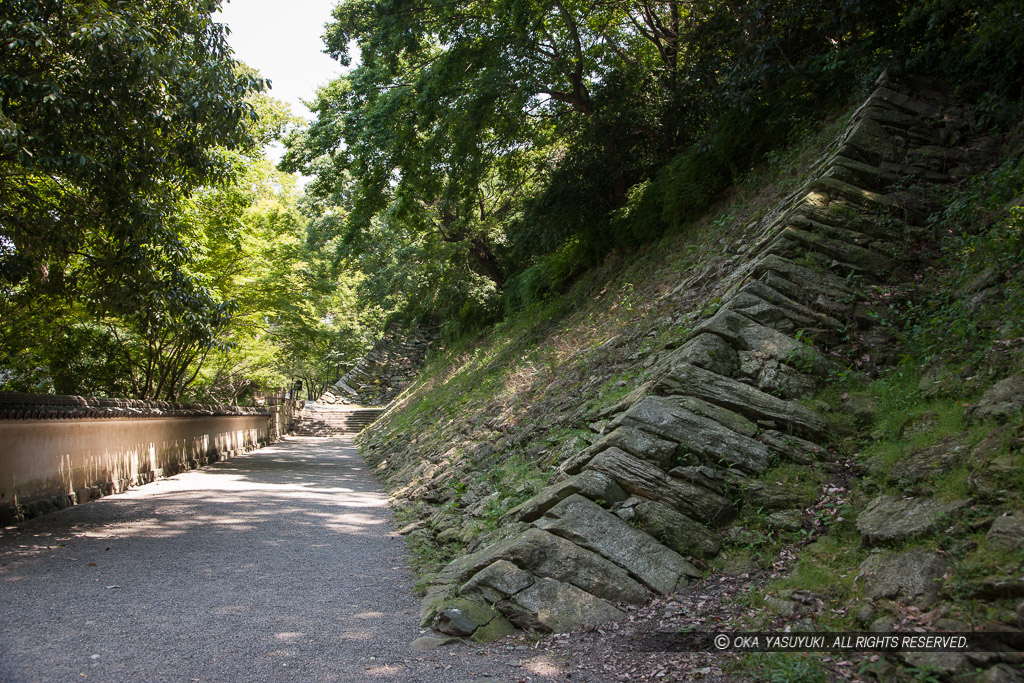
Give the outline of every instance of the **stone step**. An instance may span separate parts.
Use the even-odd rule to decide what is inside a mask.
[[[383,409],[331,410],[311,410],[307,409],[299,413],[296,418],[294,433],[298,435],[309,435],[326,436],[358,433],[371,424],[381,413]]]
[[[842,241],[829,238],[789,226],[781,232],[774,243],[768,248],[767,253],[777,254],[784,257],[798,256],[810,252],[821,254],[836,262],[838,271],[863,273],[877,279],[883,278],[891,272],[894,266],[893,259],[877,250],[862,247]]]
[[[778,424],[789,430],[812,439],[825,439],[832,429],[827,419],[795,401],[781,399],[737,381],[687,363],[680,363],[659,382],[659,387],[671,393],[696,397],[761,422]]]

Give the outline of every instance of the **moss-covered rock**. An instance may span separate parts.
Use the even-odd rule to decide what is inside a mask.
[[[942,579],[948,567],[948,561],[937,553],[920,549],[915,549],[900,553],[885,552],[873,554],[861,564],[859,578],[862,582],[864,596],[871,599],[884,598],[899,601],[922,608],[931,606],[938,600]]]
[[[905,498],[901,499],[883,495],[875,498],[857,518],[857,527],[866,545],[892,545],[933,532],[949,521],[950,516],[970,504],[970,500],[960,500],[944,504],[930,499],[920,498]]]
[[[626,617],[625,613],[608,603],[574,586],[544,577],[527,589],[500,603],[499,607],[512,623],[524,628],[547,632],[562,632],[595,626],[610,621],[616,621]]]

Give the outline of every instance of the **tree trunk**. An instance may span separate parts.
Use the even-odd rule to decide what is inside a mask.
[[[469,240],[469,251],[473,261],[471,268],[479,274],[493,281],[500,291],[504,289],[506,280],[502,269],[489,245],[481,235]]]

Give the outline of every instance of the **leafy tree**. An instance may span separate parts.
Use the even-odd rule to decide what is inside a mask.
[[[73,332],[55,324],[59,336],[49,347],[107,348],[108,370],[128,362],[134,348],[140,355],[127,382],[134,396],[175,398],[193,375],[192,364],[207,352],[228,316],[228,308],[188,272],[192,257],[184,242],[177,208],[190,191],[223,178],[228,168],[221,151],[255,144],[247,123],[256,116],[245,96],[264,88],[264,81],[236,65],[226,44],[224,27],[210,20],[217,3],[180,0],[113,1],[9,0],[0,5],[0,260],[0,314],[5,320],[0,362],[8,367],[32,339],[46,343],[52,315],[67,314],[77,322]]]
[[[346,265],[335,261],[332,249],[317,240],[316,224],[311,225],[306,213],[310,203],[303,202],[293,177],[274,170],[262,155],[233,155],[234,174],[231,181],[197,191],[184,206],[184,219],[190,226],[188,247],[195,256],[194,277],[224,301],[231,301],[233,312],[199,375],[193,394],[208,399],[233,403],[256,390],[281,387],[298,375],[316,395],[335,374],[340,362],[355,359],[366,347],[376,320],[372,308],[364,312],[353,293],[361,276]],[[254,103],[260,113],[260,127],[275,133],[294,123],[294,119],[272,99],[259,95]]]
[[[690,39],[710,23],[731,27],[717,6],[678,2],[541,0],[488,0],[469,3],[348,0],[338,4],[325,38],[328,53],[349,65],[352,45],[359,46],[360,65],[320,92],[313,107],[318,116],[307,132],[291,139],[284,167],[318,175],[309,191],[350,209],[338,226],[344,245],[359,253],[380,240],[383,228],[398,245],[424,244],[438,239],[460,246],[470,271],[504,289],[510,270],[520,269],[538,252],[555,250],[577,230],[599,234],[609,212],[627,202],[628,188],[671,158],[667,151],[693,142],[707,116],[699,107],[679,107],[680,94],[709,90],[707,74],[722,71],[721,59],[746,45],[740,30],[714,52]],[[530,206],[530,226],[522,226],[523,211]],[[692,73],[703,59],[707,73]],[[443,272],[448,264],[434,263],[434,270]]]
[[[318,94],[313,125],[290,140],[285,166],[317,177],[308,188],[321,204],[319,226],[338,235],[338,256],[375,261],[394,286],[373,275],[365,283],[386,298],[406,296],[406,308],[418,311],[430,301],[443,316],[488,315],[497,291],[510,303],[557,290],[573,275],[611,249],[649,240],[698,216],[734,178],[786,139],[793,121],[821,115],[862,92],[886,66],[977,79],[980,90],[994,83],[1003,94],[1020,95],[1021,39],[1012,18],[1021,16],[1021,1],[863,0],[835,3],[822,0],[726,0],[722,2],[628,0],[340,0],[325,36],[327,52],[349,66],[357,48],[359,65]],[[979,94],[982,117],[1010,121],[1019,109],[986,92]],[[488,291],[470,285],[482,276],[492,283]]]

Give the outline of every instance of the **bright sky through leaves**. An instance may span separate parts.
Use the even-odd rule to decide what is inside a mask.
[[[304,118],[312,118],[312,114],[300,101],[313,99],[317,87],[324,85],[341,74],[341,66],[322,52],[324,27],[337,0],[227,0],[214,20],[228,25],[231,31],[228,39],[236,58],[259,70],[262,75],[272,81],[271,96],[289,103],[294,113]],[[271,157],[277,159],[281,152],[277,144],[274,149],[268,151]]]

